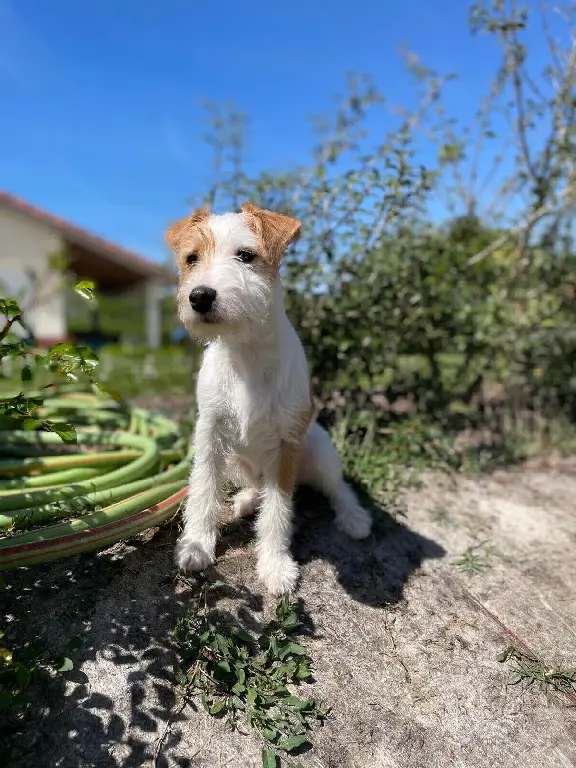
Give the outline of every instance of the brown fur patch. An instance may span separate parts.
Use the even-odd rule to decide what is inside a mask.
[[[278,469],[278,487],[285,494],[292,495],[295,485],[298,472],[302,447],[300,441],[296,442],[282,441],[280,452],[280,461]]]
[[[210,214],[210,210],[202,208],[194,212],[189,216],[182,219],[172,225],[166,232],[166,239],[171,249],[177,253],[179,267],[181,272],[188,268],[186,259],[189,254],[194,253],[198,255],[199,261],[207,258],[214,252],[215,242],[213,234],[207,223]]]
[[[298,238],[302,223],[291,217],[259,208],[248,202],[241,205],[241,211],[246,217],[248,224],[262,244],[262,258],[273,266],[277,267],[286,248]]]
[[[313,415],[313,405],[311,400],[309,408],[305,409],[300,415],[295,426],[295,439],[292,441],[282,441],[280,452],[280,461],[278,471],[278,485],[281,490],[288,494],[292,494],[296,481],[302,449],[302,443]]]

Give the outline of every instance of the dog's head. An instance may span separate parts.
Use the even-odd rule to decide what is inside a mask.
[[[177,296],[178,313],[183,324],[193,336],[208,341],[220,336],[231,335],[249,337],[267,320],[277,284],[280,261],[286,247],[298,237],[301,223],[288,216],[261,209],[247,202],[241,207],[241,212],[214,215],[204,208],[171,225],[166,234],[167,243],[177,255],[179,268],[179,286]]]

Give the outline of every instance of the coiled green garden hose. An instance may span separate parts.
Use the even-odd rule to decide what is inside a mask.
[[[163,522],[176,512],[186,493],[186,481],[191,455],[178,424],[164,416],[139,409],[127,409],[91,393],[63,391],[46,398],[41,411],[41,419],[69,420],[77,426],[77,444],[70,450],[56,433],[15,429],[0,430],[0,570],[40,563],[105,547]]]

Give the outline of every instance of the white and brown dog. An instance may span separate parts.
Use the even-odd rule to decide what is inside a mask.
[[[292,497],[296,483],[316,487],[332,501],[338,527],[355,540],[368,537],[372,520],[343,479],[341,463],[328,434],[313,419],[309,374],[304,349],[285,312],[279,277],[280,260],[286,248],[299,235],[300,223],[291,217],[260,209],[247,202],[238,213],[215,215],[203,209],[174,224],[167,232],[167,241],[178,257],[180,277],[177,298],[179,317],[191,335],[209,344],[196,382],[199,411],[195,432],[194,458],[184,516],[184,529],[176,547],[176,561],[181,570],[202,570],[214,562],[219,518],[223,504],[223,485],[228,479],[241,488],[233,500],[236,517],[248,516],[259,510],[257,520],[258,575],[272,594],[289,593],[295,586],[299,570],[290,553],[293,514]]]

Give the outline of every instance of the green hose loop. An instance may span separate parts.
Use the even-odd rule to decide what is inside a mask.
[[[0,460],[0,475],[24,475],[28,476],[30,472],[37,471],[45,473],[57,471],[67,467],[95,466],[100,465],[116,466],[125,464],[139,457],[140,453],[136,451],[112,451],[108,452],[71,454],[61,454],[57,456],[50,456],[28,457],[19,460],[15,459]],[[27,448],[33,446],[18,446],[14,445],[13,448]]]
[[[77,445],[65,446],[57,434],[48,432],[5,429],[0,434],[0,481],[0,570],[36,564],[105,547],[163,522],[176,513],[186,495],[186,483],[191,457],[180,426],[171,419],[139,408],[130,409],[93,394],[70,387],[59,389],[46,398],[39,417],[77,424]]]
[[[136,504],[132,504],[130,510],[123,510],[115,520],[82,530],[73,530],[67,535],[63,534],[46,540],[39,537],[30,542],[15,542],[16,537],[0,542],[0,570],[5,570],[42,563],[107,547],[123,539],[129,538],[151,527],[159,525],[176,513],[185,497],[186,490],[182,489],[157,504],[142,510]]]
[[[107,505],[122,500],[131,495],[140,493],[168,482],[185,480],[188,468],[188,461],[183,461],[164,473],[137,480],[133,482],[116,486],[92,493],[72,497],[64,503],[57,502],[41,505],[30,506],[24,509],[13,510],[5,514],[0,513],[0,530],[22,529],[41,524],[49,520],[82,513],[97,506]]]
[[[104,474],[107,468],[91,466],[93,467],[81,467],[62,471],[23,477],[0,483],[0,492],[3,496],[20,494],[23,488],[29,489],[40,488],[42,489],[84,479],[90,479],[99,474]]]
[[[0,497],[0,513],[8,509],[21,509],[40,502],[61,501],[80,495],[111,487],[118,483],[125,483],[137,478],[142,474],[152,471],[159,464],[159,453],[157,445],[152,439],[121,432],[92,434],[78,431],[78,443],[88,445],[116,445],[142,448],[142,455],[127,465],[83,483],[77,483],[47,491],[41,489],[33,490],[6,498]],[[32,441],[49,445],[61,440],[57,434],[46,432],[33,433],[27,432],[0,432],[0,441],[18,443]]]

